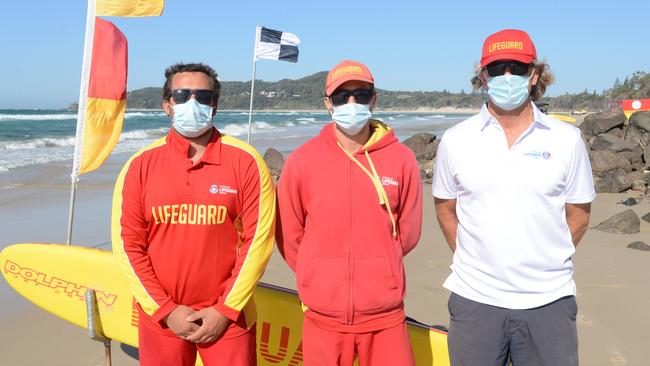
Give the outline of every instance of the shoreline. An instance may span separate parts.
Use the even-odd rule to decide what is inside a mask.
[[[63,133],[56,131],[54,138],[45,133],[41,136],[36,135],[26,140],[7,141],[5,145],[16,145],[9,148],[4,148],[7,153],[0,160],[0,190],[34,181],[44,175],[40,170],[50,170],[56,167],[67,166],[71,170],[74,149],[73,145],[74,133],[72,123],[68,123]],[[272,147],[284,153],[290,152],[314,136],[318,135],[328,120],[327,112],[319,111],[312,114],[301,112],[289,112],[287,116],[277,110],[266,114],[255,114],[250,144],[263,154],[268,148]],[[398,139],[403,140],[418,132],[426,131],[440,136],[450,126],[469,116],[469,114],[444,114],[430,111],[410,112],[391,111],[393,112],[380,112],[375,115],[393,128]],[[134,111],[135,117],[127,123],[128,129],[123,132],[124,138],[119,141],[111,156],[125,153],[131,155],[154,140],[163,136],[170,124],[160,111],[144,113],[153,115],[140,118],[139,113]],[[246,115],[242,112],[224,112],[215,118],[214,125],[220,131],[243,141],[247,140]],[[57,180],[66,173],[60,171]],[[444,112],[458,112],[455,108]]]
[[[467,108],[445,107],[440,108],[420,107],[411,110],[403,109],[384,109],[379,106],[372,113],[386,113],[390,114],[397,113],[404,113],[415,114],[428,113],[459,114],[474,114],[479,112],[481,108]],[[327,114],[328,112],[324,109],[295,109],[291,110],[279,109],[271,109],[253,110],[254,113],[258,112],[266,113],[270,112],[287,113],[295,112],[300,113],[320,113]],[[248,112],[248,110],[240,110],[218,109],[218,111],[229,112]],[[146,110],[149,111],[156,111],[157,109]]]
[[[438,113],[463,114],[474,114],[479,112],[480,108],[447,107],[418,107],[414,109],[402,109],[392,108],[384,109],[379,106],[373,111],[377,113],[412,113],[416,114],[421,113],[427,113],[431,112]],[[324,107],[321,109],[253,109],[253,113],[266,113],[270,112],[287,113],[295,112],[300,113],[327,113]],[[124,112],[162,112],[162,108],[154,108],[150,109],[146,108],[127,108]],[[217,112],[249,112],[249,109],[218,109]],[[35,110],[46,110],[72,112],[76,112],[77,111],[64,108],[62,109],[32,109]],[[22,109],[6,109],[9,110],[24,110]]]
[[[378,105],[374,112],[383,113],[421,113],[434,112],[443,113],[474,114],[480,111],[481,107],[456,107],[452,106],[442,107],[435,107],[421,106],[414,109],[386,108],[385,109]],[[292,112],[313,113],[327,113],[324,107],[317,109],[253,109],[252,112],[263,113],[271,112],[288,113]],[[610,111],[607,109],[595,109],[579,114],[575,114],[575,109],[557,109],[555,110],[549,110],[549,113],[567,114],[573,117],[577,117],[599,112]],[[25,110],[34,111],[49,111],[78,112],[75,110],[64,108],[37,108],[33,109],[13,108],[6,108],[7,111]],[[125,112],[154,112],[158,111],[162,112],[162,107],[160,108],[126,108]],[[227,112],[249,112],[249,109],[218,109],[218,111]]]

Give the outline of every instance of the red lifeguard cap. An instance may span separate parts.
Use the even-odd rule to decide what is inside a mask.
[[[355,80],[366,82],[374,85],[374,79],[368,68],[363,64],[356,61],[344,60],[335,66],[328,74],[326,80],[326,95],[330,96],[339,86],[348,81]]]
[[[501,60],[514,60],[529,64],[537,57],[535,46],[527,33],[521,30],[507,29],[494,33],[487,37],[483,45],[480,67],[484,67],[490,63]]]

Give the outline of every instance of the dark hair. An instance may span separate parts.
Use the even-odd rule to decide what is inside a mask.
[[[531,89],[530,96],[532,101],[537,101],[543,96],[548,86],[552,84],[554,80],[554,76],[550,69],[549,65],[544,62],[536,61],[534,60],[532,64],[535,69],[538,76],[538,81]],[[480,75],[483,70],[484,69],[477,65],[475,75],[470,79],[474,90],[478,90],[487,87],[482,79]]]
[[[173,76],[178,73],[189,72],[201,72],[205,74],[210,78],[212,85],[212,89],[214,93],[214,103],[217,104],[219,98],[221,85],[218,80],[218,76],[214,69],[207,65],[200,63],[190,63],[186,64],[182,63],[178,63],[168,67],[165,71],[165,76],[166,80],[163,87],[163,99],[167,101],[171,98],[171,87]]]

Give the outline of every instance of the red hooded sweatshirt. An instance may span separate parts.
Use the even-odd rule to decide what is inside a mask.
[[[284,165],[278,188],[279,217],[276,238],[281,253],[296,275],[298,292],[305,309],[305,315],[320,326],[330,330],[348,332],[367,332],[389,328],[404,321],[403,301],[405,294],[405,276],[402,257],[414,248],[420,238],[422,214],[421,191],[422,187],[418,165],[412,151],[399,142],[391,129],[379,121],[371,120],[372,136],[365,146],[353,154],[346,152],[336,139],[334,122],[325,126],[320,134],[295,150]]]

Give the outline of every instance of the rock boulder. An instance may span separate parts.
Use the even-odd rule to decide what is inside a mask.
[[[607,150],[600,151],[592,151],[590,155],[592,168],[593,172],[596,176],[602,176],[605,172],[617,169],[622,169],[628,172],[632,170],[629,161],[623,156],[614,152]]]
[[[276,179],[280,176],[285,160],[283,154],[277,150],[273,148],[268,148],[265,152],[263,158],[268,168],[271,173]]]
[[[427,144],[425,149],[424,158],[424,159],[429,160],[431,160],[435,158],[437,154],[437,150],[441,140],[435,139],[434,140]]]
[[[435,160],[425,160],[420,163],[421,176],[424,175],[424,178],[432,178],[435,166]]]
[[[424,133],[418,133],[403,141],[402,143],[413,151],[415,155],[417,160],[421,160],[425,159],[427,147],[428,144],[435,140],[436,136],[432,134],[423,132]]]
[[[641,217],[641,219],[649,223],[650,223],[650,212],[647,213]]]
[[[595,136],[620,126],[626,121],[625,115],[621,112],[598,112],[586,116],[584,120],[579,127],[583,133],[589,136]]]
[[[625,151],[632,152],[638,149],[638,145],[631,143],[620,138],[612,134],[606,133],[597,136],[593,138],[591,145],[591,150],[608,150],[616,152],[620,152]]]
[[[639,241],[636,241],[631,243],[626,246],[627,248],[645,251],[650,251],[650,246],[643,242]]]
[[[646,132],[650,133],[650,111],[639,111],[641,112],[636,112],[631,115],[630,120],[630,124],[635,126]]]
[[[646,144],[650,139],[650,132],[646,132],[635,124],[630,124],[624,134],[624,139],[627,141],[636,145]]]
[[[642,171],[637,170],[630,173],[628,173],[628,175],[632,182],[632,186],[631,189],[635,191],[644,192],[645,190],[647,185],[646,176]]]
[[[639,218],[633,210],[628,209],[611,217],[607,220],[592,228],[609,233],[624,234],[629,234],[638,233],[640,230],[640,222]]]
[[[601,179],[597,181],[595,185],[595,189],[597,193],[617,193],[622,192],[632,187],[633,181],[624,170],[619,168],[619,169],[612,170],[605,173],[604,174]]]

